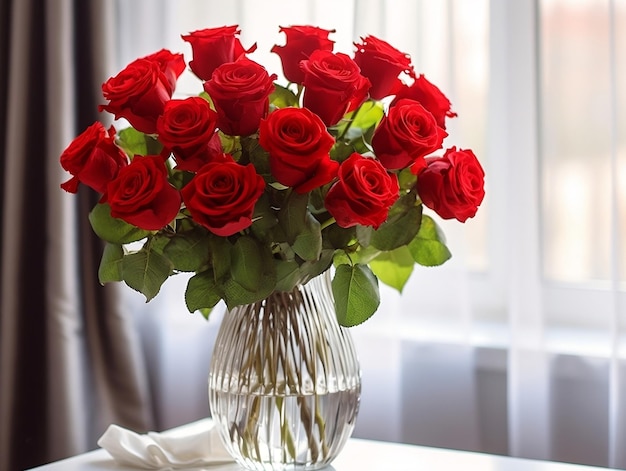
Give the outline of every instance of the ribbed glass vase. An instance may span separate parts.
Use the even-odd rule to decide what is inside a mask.
[[[235,308],[226,314],[219,331],[212,359],[209,378],[209,399],[212,416],[230,453],[243,467],[253,470],[314,470],[328,465],[338,454],[353,431],[359,406],[361,383],[359,365],[350,333],[337,324],[329,276],[327,272],[288,292],[277,292],[260,302]]]

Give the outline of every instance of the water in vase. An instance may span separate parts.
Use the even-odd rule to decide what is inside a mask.
[[[226,445],[239,462],[250,469],[263,470],[281,470],[317,469],[326,466],[343,446],[353,430],[357,414],[360,389],[359,385],[353,389],[343,390],[314,395],[288,396],[242,394],[211,390],[211,402],[217,410],[213,411],[213,415],[220,418],[223,426],[229,431],[230,441]]]

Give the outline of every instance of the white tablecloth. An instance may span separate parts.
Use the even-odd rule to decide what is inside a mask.
[[[607,471],[606,468],[591,467],[578,465],[521,459],[470,452],[358,439],[349,440],[342,452],[327,470],[332,471],[462,471]],[[38,471],[136,471],[136,468],[118,466],[105,450],[101,449],[64,460],[38,467],[32,469]],[[197,468],[192,471],[242,471],[236,463],[206,468]],[[175,430],[183,432],[186,425]]]

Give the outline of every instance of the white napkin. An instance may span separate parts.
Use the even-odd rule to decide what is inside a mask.
[[[98,445],[108,451],[118,464],[133,467],[147,469],[178,469],[205,466],[222,465],[234,461],[221,442],[217,429],[211,420],[207,419],[161,433],[151,432],[144,434],[139,434],[114,424],[110,425],[98,441]]]

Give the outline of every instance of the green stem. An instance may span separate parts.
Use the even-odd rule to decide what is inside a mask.
[[[331,217],[323,223],[322,224],[321,223],[320,230],[323,230],[328,227],[335,223],[336,223],[336,219],[333,217]]]
[[[270,382],[252,400],[247,418],[241,430],[243,456],[261,461],[262,457],[257,438],[258,429],[268,425],[260,423],[261,407],[261,398],[267,394],[274,395],[273,406],[278,414],[280,426],[280,437],[283,456],[297,459],[298,450],[294,434],[299,432],[293,428],[283,394],[292,394],[302,388],[305,382],[304,376],[306,371],[317,390],[317,362],[302,357],[301,370],[292,361],[298,356],[296,351],[314,347],[323,358],[326,354],[325,341],[317,334],[315,329],[309,330],[299,322],[299,308],[306,302],[302,292],[297,288],[288,293],[283,292],[271,294],[266,300],[251,306],[249,313],[264,333],[264,337],[260,344],[247,344],[245,350],[248,354],[243,361],[242,371],[252,367],[259,378],[265,376]],[[304,395],[297,398],[300,425],[305,434],[311,459],[315,461],[327,457],[329,452],[324,419],[321,415],[317,397],[312,408]]]

